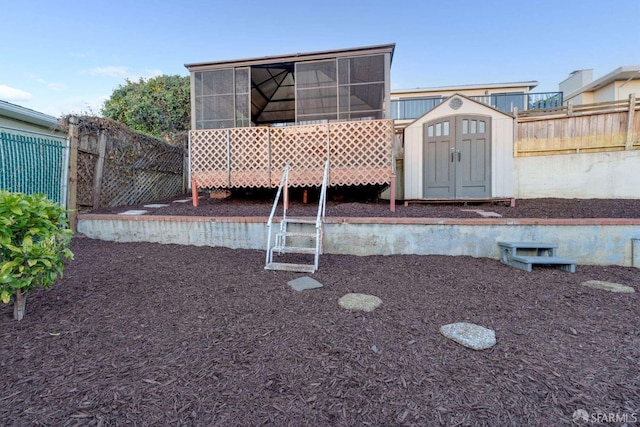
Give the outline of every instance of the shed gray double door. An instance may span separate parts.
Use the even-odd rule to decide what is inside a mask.
[[[472,115],[460,115],[440,118],[424,124],[423,155],[423,187],[424,197],[441,199],[454,198],[483,198],[491,196],[491,117]]]

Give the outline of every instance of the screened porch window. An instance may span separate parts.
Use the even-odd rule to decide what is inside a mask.
[[[341,121],[371,119],[380,119],[384,117],[385,67],[384,55],[367,56],[344,58],[300,63],[296,63],[296,112],[297,122]]]
[[[195,88],[195,101],[196,129],[211,129],[250,126],[249,77],[249,68],[230,68],[217,70],[198,72],[194,72]]]
[[[297,62],[293,61],[257,64],[246,66],[193,71],[193,117],[194,129],[213,129],[267,125],[281,125],[285,123],[312,124],[341,121],[385,119],[385,98],[388,94],[388,81],[389,53],[370,55],[335,57]]]
[[[297,122],[321,121],[336,121],[338,116],[337,99],[337,68],[336,59],[301,63],[297,63],[295,69]]]

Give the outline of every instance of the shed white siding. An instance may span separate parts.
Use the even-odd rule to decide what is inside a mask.
[[[423,163],[423,125],[427,122],[444,117],[459,115],[482,115],[491,117],[491,196],[497,198],[513,198],[513,133],[514,119],[510,116],[485,105],[457,94],[452,96],[405,128],[404,141],[404,199],[409,200],[424,199],[423,183],[424,170]],[[450,104],[454,98],[458,98],[463,102],[458,109],[452,108]]]

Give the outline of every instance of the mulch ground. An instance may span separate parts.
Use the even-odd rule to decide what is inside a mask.
[[[74,238],[71,246],[77,258],[66,265],[65,277],[50,288],[29,295],[25,320],[14,322],[10,305],[0,308],[0,366],[3,382],[0,392],[1,425],[125,425],[278,426],[501,425],[571,425],[573,412],[580,408],[590,413],[640,414],[640,293],[617,294],[580,286],[584,280],[604,280],[630,285],[640,292],[639,269],[621,267],[579,266],[575,274],[540,267],[529,273],[483,258],[435,256],[369,256],[322,255],[316,278],[325,287],[299,293],[286,284],[300,273],[264,271],[264,251],[138,243],[117,243]],[[497,344],[489,350],[473,351],[443,337],[438,331],[441,325],[463,320],[496,330]],[[370,314],[339,309],[338,298],[351,291],[378,295],[384,303]]]
[[[501,202],[481,203],[462,202],[450,203],[412,203],[405,207],[401,201],[396,206],[396,212],[391,212],[388,201],[369,200],[369,195],[364,188],[363,193],[346,197],[334,197],[342,200],[327,200],[326,217],[405,217],[428,218],[483,218],[476,211],[494,212],[505,218],[640,218],[640,199],[559,199],[555,198],[517,199],[515,208],[509,207],[508,203]],[[151,202],[157,204],[168,204],[169,206],[157,208],[146,208],[143,204],[132,206],[110,207],[95,209],[90,213],[120,213],[130,209],[147,210],[147,215],[208,216],[214,217],[245,216],[269,217],[273,201],[273,191],[264,191],[245,194],[237,193],[226,199],[213,199],[206,195],[201,195],[198,207],[194,207],[191,202],[178,203],[174,201],[190,199],[190,195],[183,195],[169,199]],[[289,214],[299,216],[317,216],[317,194],[310,192],[308,203],[304,204],[299,190],[293,189]],[[277,214],[282,212],[280,203]]]

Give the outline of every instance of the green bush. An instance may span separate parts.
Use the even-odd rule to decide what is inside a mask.
[[[14,296],[14,317],[19,321],[23,317],[27,293],[38,287],[48,288],[63,274],[64,258],[72,260],[73,254],[68,248],[72,233],[67,224],[66,211],[43,195],[29,195],[0,191],[0,299],[7,305]]]

